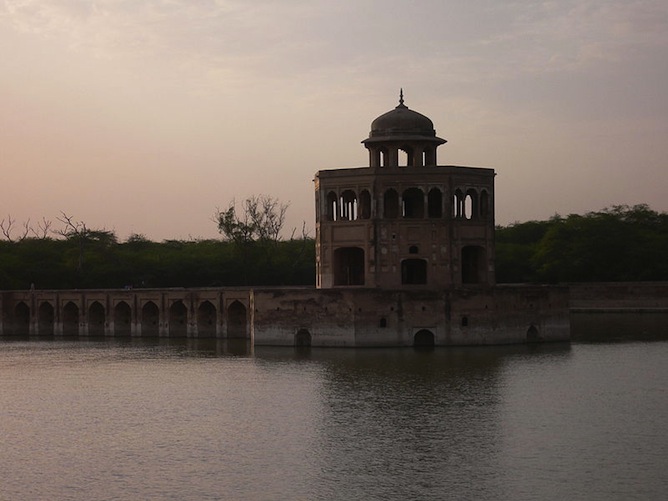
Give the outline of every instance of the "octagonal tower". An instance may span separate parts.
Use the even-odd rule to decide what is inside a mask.
[[[447,142],[437,136],[431,119],[406,107],[401,91],[398,106],[372,121],[369,137],[362,142],[369,152],[369,167],[323,170],[315,175],[316,207],[316,282],[317,288],[349,287],[364,287],[388,289],[440,289],[460,287],[484,287],[494,285],[494,170],[487,168],[437,165],[437,148]]]

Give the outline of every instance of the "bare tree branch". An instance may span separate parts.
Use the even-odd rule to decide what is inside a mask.
[[[0,221],[0,230],[4,236],[9,242],[13,242],[11,235],[13,226],[16,220],[12,218],[9,214],[6,221],[4,218]]]
[[[31,231],[36,238],[43,240],[47,239],[47,238],[52,222],[43,217],[41,222],[38,222],[37,224],[39,232],[35,230],[35,229],[31,227]]]

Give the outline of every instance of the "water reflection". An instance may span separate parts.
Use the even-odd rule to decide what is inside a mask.
[[[628,499],[637,491],[647,499],[658,498],[668,487],[664,479],[666,436],[663,430],[668,413],[665,395],[667,343],[575,344],[461,348],[360,350],[269,348],[212,340],[157,339],[81,340],[72,341],[0,340],[0,434],[3,438],[0,469],[12,473],[3,477],[2,495],[10,499],[228,499],[248,500],[301,499],[429,500],[454,499]]]
[[[320,395],[321,412],[317,435],[319,439],[318,476],[319,493],[328,486],[328,496],[344,499],[442,499],[446,492],[468,492],[472,498],[485,499],[485,494],[502,492],[503,482],[497,472],[501,437],[499,417],[501,398],[499,373],[509,356],[536,356],[536,350],[524,347],[472,348],[437,349],[430,352],[395,350],[318,351],[310,357],[324,365],[322,388]],[[552,357],[569,353],[569,345],[558,345],[547,350]]]

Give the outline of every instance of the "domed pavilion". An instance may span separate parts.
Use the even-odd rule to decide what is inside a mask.
[[[348,287],[352,286],[387,289],[442,289],[464,287],[489,287],[494,285],[494,169],[437,165],[437,149],[447,141],[437,136],[433,123],[427,116],[410,109],[405,105],[402,90],[397,107],[373,120],[369,137],[362,142],[369,152],[369,167],[324,170],[317,172],[315,178],[316,204],[316,285],[320,288]]]

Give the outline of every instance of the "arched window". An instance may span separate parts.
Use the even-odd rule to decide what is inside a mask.
[[[360,197],[358,206],[359,218],[362,219],[369,219],[371,216],[371,196],[369,190],[362,190],[360,193]]]
[[[398,193],[393,189],[388,189],[384,194],[383,200],[384,210],[384,218],[389,219],[396,219],[399,215],[399,204]]]
[[[337,196],[333,191],[329,191],[327,195],[326,220],[333,221],[337,220],[338,209]]]
[[[442,193],[440,189],[436,188],[432,188],[428,193],[428,218],[442,218]]]
[[[424,151],[424,166],[435,166],[436,164],[436,148],[432,147],[426,147]]]
[[[479,213],[478,208],[478,195],[476,190],[472,189],[468,189],[466,193],[464,204],[464,217],[467,219],[477,219]]]
[[[424,195],[421,189],[417,188],[410,188],[405,190],[402,196],[402,216],[405,218],[413,218],[415,219],[424,218]]]
[[[488,218],[490,215],[490,204],[489,195],[487,190],[482,190],[480,196],[480,218]]]
[[[357,201],[357,197],[354,191],[350,190],[346,190],[342,192],[340,199],[340,209],[339,214],[341,220],[349,220],[349,221],[357,219],[357,212],[358,206]]]
[[[412,165],[412,149],[408,147],[401,147],[398,152],[398,167],[407,167]]]
[[[383,148],[382,147],[379,151],[380,157],[380,163],[379,165],[383,167],[388,167],[389,165],[389,155],[387,149]]]
[[[460,189],[456,189],[453,196],[453,218],[462,218],[464,214],[464,197],[463,193]]]

